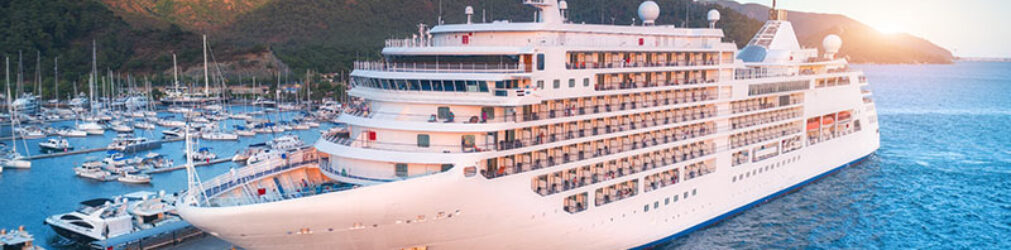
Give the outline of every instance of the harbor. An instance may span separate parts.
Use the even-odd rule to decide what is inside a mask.
[[[97,198],[108,198],[139,191],[155,192],[164,191],[169,194],[177,194],[186,189],[186,179],[184,150],[185,144],[182,138],[164,135],[161,131],[172,128],[157,126],[152,130],[136,129],[130,134],[136,137],[144,137],[160,144],[157,148],[124,154],[128,157],[141,157],[152,153],[160,155],[173,162],[172,166],[141,171],[151,177],[149,184],[133,184],[114,181],[99,181],[75,176],[74,168],[90,161],[100,161],[110,156],[109,145],[121,134],[109,129],[101,135],[91,135],[84,137],[64,137],[75,149],[64,152],[47,152],[37,145],[56,136],[28,139],[17,138],[15,145],[24,158],[32,163],[29,169],[6,168],[0,175],[0,185],[4,190],[1,195],[6,204],[19,204],[12,207],[4,206],[4,215],[0,217],[0,225],[24,225],[35,237],[34,244],[49,249],[89,247],[85,245],[69,244],[52,230],[41,224],[46,217],[75,210],[81,201]],[[202,176],[215,176],[244,166],[232,161],[232,156],[253,144],[262,144],[282,135],[296,135],[308,144],[319,138],[320,132],[336,126],[323,120],[318,128],[270,133],[259,133],[253,136],[243,136],[233,140],[202,140],[198,134],[194,134],[192,141],[217,156],[214,160],[194,161],[195,170]],[[90,247],[110,246],[115,244],[173,249],[228,249],[231,245],[201,232],[190,232],[185,237],[173,235],[174,230],[158,237],[143,240],[137,239],[127,244],[123,242],[100,242]],[[288,120],[301,116],[299,111],[267,112],[254,116],[261,119]],[[246,125],[246,121],[241,119],[226,119],[219,122],[220,126],[231,131],[235,125]],[[261,108],[248,106],[227,106],[226,110],[237,113],[261,111]],[[52,127],[75,126],[73,119],[44,124]],[[157,117],[182,119],[181,115],[168,112],[162,108]],[[11,137],[3,141],[9,144]],[[176,233],[188,232],[182,229]]]

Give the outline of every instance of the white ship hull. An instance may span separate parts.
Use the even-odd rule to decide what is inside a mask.
[[[587,249],[608,249],[637,247],[692,231],[775,197],[866,158],[879,147],[876,128],[866,128],[862,131],[756,163],[766,165],[794,158],[799,159],[740,182],[731,182],[732,176],[758,168],[745,165],[720,171],[600,207],[594,207],[578,214],[568,214],[558,206],[565,193],[542,197],[528,189],[531,176],[549,171],[506,177],[502,180],[490,182],[479,176],[466,178],[461,171],[453,171],[409,181],[364,187],[355,190],[263,204],[218,208],[183,206],[179,211],[186,220],[208,232],[246,249],[388,249],[421,246],[443,249],[559,249],[576,247]],[[664,198],[683,196],[679,201],[665,206]],[[296,234],[301,228],[310,228],[312,234]],[[685,199],[683,195],[694,190],[698,192]],[[350,229],[357,223],[363,223],[361,229]],[[445,217],[436,219],[439,212],[447,213]],[[643,212],[643,205],[651,206],[648,212]],[[728,151],[718,158],[730,158]],[[424,215],[424,221],[418,222],[418,215]],[[659,208],[653,208],[653,202],[659,202]]]

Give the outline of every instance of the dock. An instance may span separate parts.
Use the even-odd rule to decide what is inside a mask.
[[[94,149],[73,150],[75,151],[62,152],[46,154],[42,154],[24,157],[25,160],[33,160],[58,157],[73,155],[91,153],[95,152],[99,152],[109,150],[108,148],[92,148]],[[173,142],[182,140],[182,138],[169,138],[158,141],[159,144]]]
[[[209,166],[232,161],[230,156],[226,158],[221,158],[209,161],[201,162],[194,162],[194,167]],[[147,174],[152,174],[168,172],[178,170],[185,169],[186,165],[185,164],[181,165],[167,168],[152,169],[144,172]]]

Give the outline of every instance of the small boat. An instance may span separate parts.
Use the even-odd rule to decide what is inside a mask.
[[[184,136],[185,132],[184,128],[178,127],[170,129],[166,130],[163,130],[162,133],[166,136],[178,137],[180,138]],[[200,133],[194,128],[190,128],[190,134],[193,135],[197,135]]]
[[[46,134],[43,130],[37,127],[33,126],[27,126],[29,127],[25,127],[19,131],[19,133],[22,139],[36,139],[43,138],[47,135]]]
[[[148,175],[144,174],[134,174],[124,173],[118,177],[116,178],[120,182],[134,184],[143,184],[150,183],[151,179],[152,178]]]
[[[227,133],[223,132],[211,132],[209,133],[202,133],[200,137],[205,140],[238,140],[238,135],[236,134]]]
[[[132,132],[134,131],[133,127],[123,124],[114,124],[116,125],[111,125],[110,128],[111,129],[119,133],[127,133]]]
[[[171,128],[175,128],[185,126],[185,122],[176,120],[164,119],[163,119],[156,122],[159,126]]]
[[[135,137],[129,134],[124,134],[114,138],[113,142],[107,146],[107,149],[120,151],[127,152],[135,152],[140,151],[149,150],[161,147],[161,141],[151,141],[144,137]]]
[[[174,166],[174,162],[168,159],[163,155],[156,153],[152,152],[145,155],[140,165],[147,169],[158,169],[172,167]]]
[[[33,244],[34,236],[29,233],[25,230],[23,226],[20,226],[17,230],[13,230],[0,229],[0,248],[5,250],[9,249],[14,250],[43,250],[45,249]]]
[[[267,143],[268,146],[273,149],[285,151],[298,149],[305,145],[304,144],[303,141],[296,135],[289,134],[289,135],[280,136],[275,138]]]
[[[75,174],[80,177],[101,181],[111,181],[114,177],[112,174],[102,169],[105,164],[101,162],[97,161],[90,161],[86,162],[79,167],[75,167],[74,170]]]
[[[198,116],[191,119],[192,122],[199,123],[209,123],[210,121],[210,120],[202,116]]]
[[[70,145],[69,141],[62,137],[60,138],[51,138],[46,141],[38,143],[42,149],[54,151],[65,151],[72,150],[73,146]]]
[[[89,134],[87,132],[67,127],[68,128],[61,129],[56,131],[56,134],[63,137],[85,137]]]
[[[242,136],[255,136],[256,134],[256,132],[252,130],[236,130],[234,131],[237,135]]]
[[[151,111],[143,111],[145,112],[141,112],[145,115],[143,116],[151,117],[155,117],[157,116],[157,112]]]
[[[188,113],[192,111],[191,109],[180,107],[171,107],[167,109],[168,112],[173,113]]]
[[[155,129],[155,125],[153,123],[147,122],[135,122],[134,125],[134,127],[140,129],[151,130]]]
[[[156,237],[164,237],[174,231],[186,228],[190,225],[180,219],[173,204],[178,200],[178,196],[160,191],[156,194],[152,192],[141,191],[110,198],[100,198],[83,201],[78,209],[71,212],[53,215],[46,218],[43,222],[52,228],[59,236],[100,249],[120,249],[115,246],[107,246],[105,242],[135,242]]]
[[[204,147],[199,149],[195,152],[189,154],[193,160],[198,161],[209,161],[217,158],[216,154],[210,152],[209,148]]]
[[[85,122],[87,123],[82,123],[77,125],[77,130],[83,131],[87,133],[89,135],[103,135],[106,129],[97,123],[93,122]]]
[[[239,113],[235,114],[232,114],[228,116],[232,119],[241,120],[246,120],[252,118],[249,114],[243,113]]]

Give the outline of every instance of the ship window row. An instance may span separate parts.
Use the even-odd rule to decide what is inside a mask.
[[[805,80],[801,81],[781,82],[777,83],[753,84],[749,85],[748,94],[750,96],[770,94],[775,93],[786,92],[809,89],[809,81]]]
[[[595,193],[595,206],[601,206],[616,201],[622,200],[634,196],[638,194],[638,187],[639,183],[638,179],[634,179],[625,182],[619,183],[605,187],[598,188]]]
[[[435,107],[430,114],[405,114],[398,112],[384,112],[372,110],[371,101],[352,98],[344,109],[344,114],[368,118],[379,117],[388,117],[392,120],[438,123],[458,123],[469,124],[534,121],[584,115],[588,115],[670,105],[717,100],[717,88],[709,88],[693,88],[630,94],[597,96],[593,97],[563,99],[546,101],[535,105],[526,105],[519,107],[506,107],[456,108],[449,106]],[[503,115],[497,115],[500,111]]]
[[[752,169],[740,174],[732,176],[732,182],[742,181],[746,178],[756,176],[761,173],[768,172],[777,168],[787,166],[787,164],[793,163],[799,161],[800,155],[791,157],[778,162],[773,163],[754,169]]]
[[[549,143],[623,131],[642,129],[710,118],[716,116],[716,105],[705,105],[692,107],[627,115],[576,121],[515,129],[503,131],[504,138],[498,141],[497,150],[507,150],[539,145]],[[677,128],[672,133],[681,135],[681,129]]]
[[[716,116],[716,106],[711,104],[691,107],[627,115],[521,128],[483,134],[446,135],[432,134],[416,134],[416,143],[391,142],[380,139],[380,131],[367,131],[362,133],[356,138],[344,138],[333,135],[327,135],[324,139],[343,145],[376,149],[398,151],[417,151],[451,153],[464,153],[509,150],[535,146],[544,144],[614,133],[622,131],[642,130],[649,128],[676,124],[712,118]],[[655,132],[668,134],[673,138],[688,136],[688,131],[694,131],[704,127],[700,123],[692,126],[683,126]],[[459,139],[460,144],[443,143],[439,145],[432,141],[451,141]]]
[[[631,73],[597,74],[597,82],[594,89],[598,91],[611,90],[619,90],[668,86],[696,85],[716,82],[718,74],[714,71],[703,71],[698,70],[694,71],[660,72]]]
[[[563,207],[565,211],[571,213],[575,213],[583,211],[588,208],[588,194],[585,192],[573,195],[565,198],[563,202]]]
[[[660,67],[685,66],[716,65],[719,61],[720,56],[718,52],[624,52],[610,51],[608,52],[571,52],[567,53],[566,69],[594,69],[617,68]]]
[[[801,127],[799,123],[789,123],[785,124],[769,127],[759,129],[740,133],[730,136],[730,142],[731,148],[735,149],[781,137],[802,132]]]
[[[713,154],[716,150],[712,145],[704,142],[699,142],[664,150],[651,152],[623,158],[610,160],[589,165],[571,168],[534,177],[531,181],[531,187],[534,192],[544,196],[566,191],[606,181],[612,180],[633,174],[659,168],[669,168],[670,166]],[[674,173],[680,173],[677,169]]]
[[[858,131],[860,130],[855,127],[859,127],[859,120],[852,119],[852,110],[848,110],[807,119],[807,127],[808,145],[812,145],[829,140]]]
[[[672,105],[715,100],[718,96],[716,88],[690,88],[684,89],[617,95],[610,95],[591,97],[564,99],[545,101],[537,105],[526,105],[522,107],[522,121],[532,121],[565,117],[612,112],[666,105]]]
[[[488,81],[460,80],[431,80],[427,79],[423,80],[413,79],[384,79],[361,77],[351,77],[352,86],[359,87],[365,87],[388,90],[411,91],[457,92],[489,92]]]
[[[665,197],[664,200],[664,206],[670,205],[672,202],[676,203],[679,199],[680,198],[678,194],[676,194],[671,197]],[[660,205],[660,201],[654,201],[653,204],[653,209],[658,209]],[[649,212],[650,208],[649,209],[649,204],[645,204],[643,208],[643,212]],[[697,196],[697,189],[692,188],[691,192],[691,196]],[[689,192],[687,191],[682,195],[684,195],[684,199],[690,198],[689,197]],[[674,220],[674,217],[670,218]]]
[[[851,82],[848,76],[838,76],[840,77],[819,78],[815,80],[815,87],[818,88],[847,85]]]
[[[803,93],[797,93],[789,95],[761,97],[731,102],[731,110],[733,114],[743,113],[779,107],[799,104],[803,102]]]
[[[710,122],[696,130],[682,130],[684,134],[676,135],[673,129],[669,129],[662,131],[654,131],[616,138],[605,139],[534,151],[500,157],[496,159],[488,159],[485,169],[481,173],[488,178],[494,178],[543,168],[578,161],[660,145],[675,143],[679,141],[709,135],[715,132],[715,124]]]
[[[738,129],[746,128],[758,125],[772,123],[800,117],[803,115],[803,109],[799,107],[789,109],[765,112],[757,114],[733,118],[731,120],[731,128],[735,130]]]

